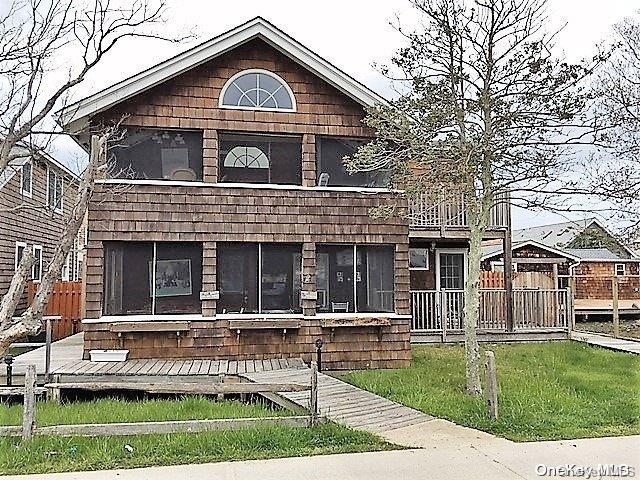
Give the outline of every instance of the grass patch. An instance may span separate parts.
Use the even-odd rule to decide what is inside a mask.
[[[36,437],[33,442],[23,445],[16,439],[0,438],[0,474],[24,474],[139,467],[259,459],[328,454],[389,450],[398,448],[373,435],[332,424],[325,424],[312,428],[298,428],[282,426],[265,426],[245,430],[210,432],[192,434],[144,435],[132,437],[69,438],[55,437]],[[130,454],[123,446],[127,444],[134,448]]]
[[[417,346],[413,348],[413,362],[410,368],[399,370],[380,370],[353,372],[343,375],[342,379],[367,390],[435,416],[518,441],[562,439],[640,434],[640,357],[595,348],[575,342],[539,343],[485,346],[495,352],[500,388],[500,419],[495,422],[489,420],[485,398],[472,398],[465,394],[464,351],[462,346]]]
[[[134,401],[108,399],[60,404],[49,402],[37,403],[36,419],[39,426],[71,424],[134,422],[155,421],[186,420],[240,418],[292,415],[291,412],[279,409],[273,409],[262,403],[247,404],[236,401],[215,402],[205,397],[190,396],[177,400],[165,400],[153,399]],[[0,425],[22,425],[22,405],[4,406],[0,405]]]

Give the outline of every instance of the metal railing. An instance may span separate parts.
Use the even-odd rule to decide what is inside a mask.
[[[417,228],[463,228],[469,226],[467,210],[463,194],[440,194],[435,200],[431,194],[422,194],[416,197],[409,198],[409,209],[410,227]],[[491,211],[488,229],[506,228],[508,221],[508,206],[507,196],[503,194],[498,197]]]
[[[516,289],[513,293],[514,312],[514,330],[530,330],[554,328],[569,329],[570,307],[568,290]],[[463,290],[412,290],[411,295],[412,321],[412,331],[428,332],[459,331],[464,330],[464,315],[465,295]],[[479,318],[476,327],[481,330],[496,330],[503,331],[507,329],[506,316],[506,291],[498,289],[484,289],[479,291]]]

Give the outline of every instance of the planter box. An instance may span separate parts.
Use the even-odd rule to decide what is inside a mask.
[[[90,350],[90,358],[92,362],[121,362],[126,361],[129,350]]]

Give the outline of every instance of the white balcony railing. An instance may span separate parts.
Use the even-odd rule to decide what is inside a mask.
[[[434,200],[433,195],[421,194],[420,196],[409,198],[409,205],[410,227],[415,228],[464,228],[469,226],[467,210],[463,194],[443,194]],[[500,195],[491,210],[488,229],[507,228],[508,212],[509,206],[506,195]]]
[[[465,296],[463,290],[413,290],[411,294],[412,320],[412,331],[423,332],[463,331],[464,327],[464,310]],[[514,305],[513,309],[514,325],[515,330],[530,330],[552,328],[569,328],[569,315],[568,290],[515,289],[513,293]],[[479,318],[477,328],[483,330],[506,330],[506,295],[504,290],[488,290],[480,290]]]

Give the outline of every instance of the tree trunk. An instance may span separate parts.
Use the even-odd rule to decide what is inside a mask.
[[[482,240],[485,232],[491,206],[491,197],[484,197],[476,200],[470,213],[470,243],[467,278],[465,286],[465,297],[464,320],[467,393],[471,395],[482,395],[481,372],[481,361],[480,350],[476,330],[479,318],[479,295],[481,275]]]
[[[108,133],[100,137],[93,135],[91,142],[91,153],[89,163],[80,182],[75,203],[69,215],[66,219],[66,226],[52,258],[45,271],[37,291],[31,304],[15,323],[11,321],[23,290],[27,273],[27,266],[22,265],[28,261],[33,263],[33,256],[26,255],[12,279],[8,292],[2,299],[0,314],[0,357],[4,356],[10,345],[14,342],[27,336],[38,334],[42,327],[42,316],[51,295],[55,283],[60,277],[62,268],[83,223],[85,214],[94,189],[95,181],[97,172],[102,169],[106,159],[105,151]]]

